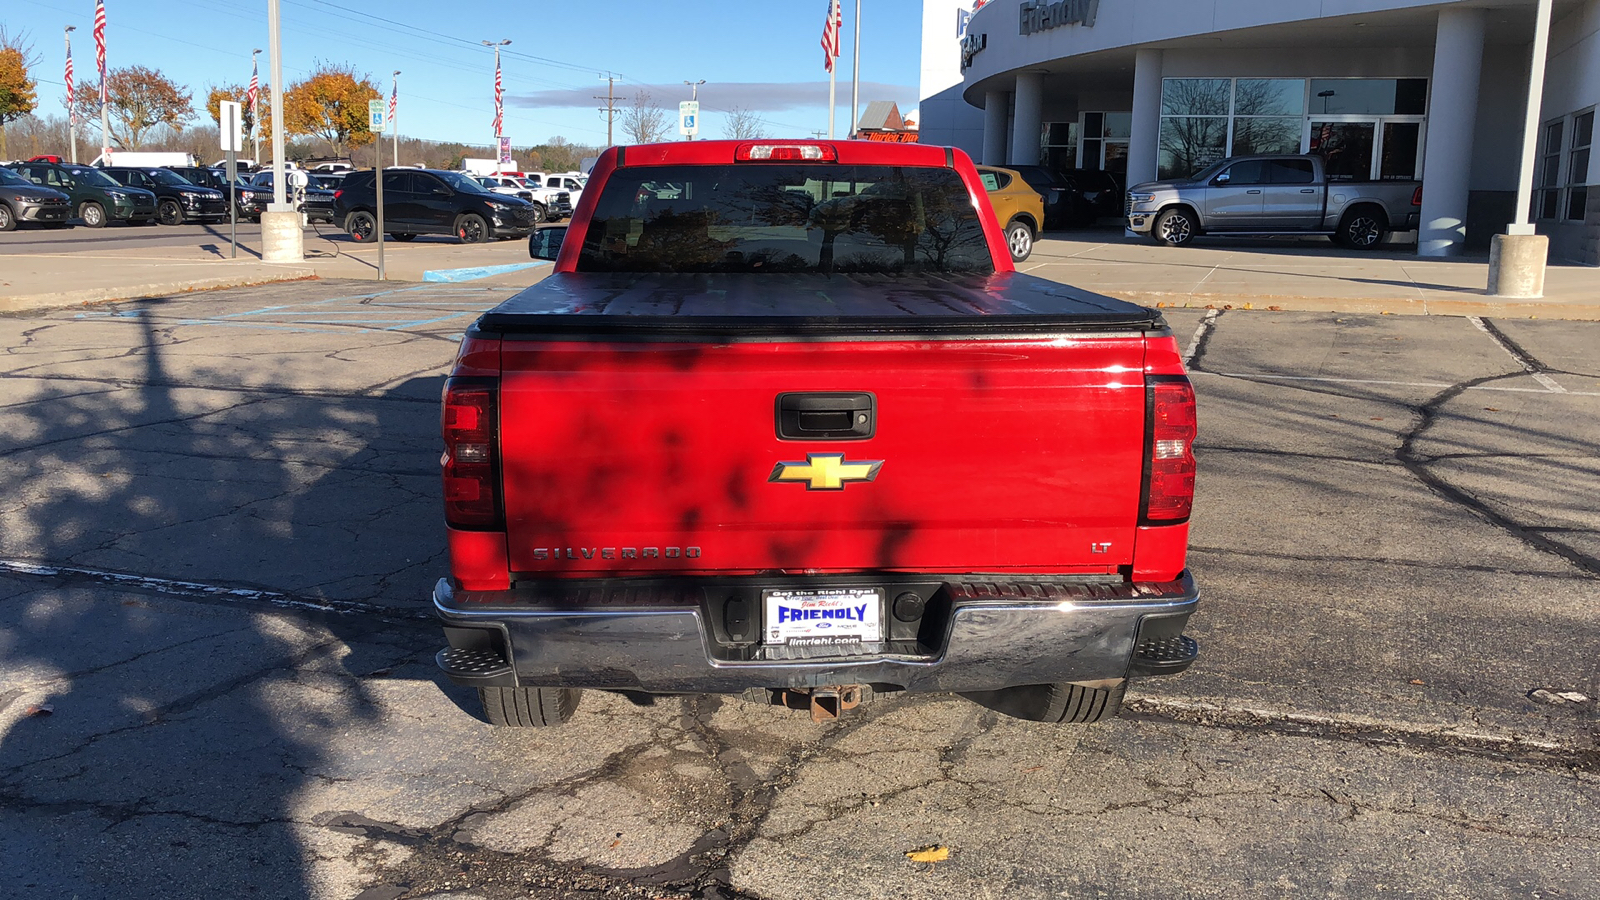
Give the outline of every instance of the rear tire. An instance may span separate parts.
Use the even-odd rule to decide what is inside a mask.
[[[96,228],[103,227],[106,223],[106,214],[103,206],[97,202],[91,201],[86,201],[78,208],[78,216],[87,227]]]
[[[474,213],[468,213],[459,217],[455,223],[454,232],[462,243],[482,243],[488,241],[491,237],[487,222],[480,216]]]
[[[0,232],[14,231],[17,227],[17,218],[10,208],[5,203],[0,203]]]
[[[372,214],[364,211],[357,211],[352,213],[346,218],[345,229],[354,241],[363,243],[376,239],[376,221]]]
[[[399,242],[407,242],[415,239],[416,235],[412,233],[400,233],[390,232],[388,235],[390,239]]]
[[[1388,224],[1385,215],[1373,207],[1367,206],[1350,210],[1341,219],[1335,238],[1339,244],[1351,249],[1370,251],[1380,247],[1388,235]]]
[[[1025,222],[1020,220],[1013,220],[1006,226],[1005,233],[1006,242],[1013,262],[1020,262],[1025,260],[1030,256],[1034,241],[1034,230]]]
[[[1127,681],[1123,678],[1110,687],[1100,688],[1068,683],[1061,683],[1021,686],[992,691],[963,693],[963,697],[992,710],[1023,720],[1063,724],[1089,724],[1116,717],[1120,713]]]
[[[569,721],[581,700],[581,691],[569,688],[506,687],[490,687],[477,690],[485,715],[490,724],[503,727],[554,727]]]

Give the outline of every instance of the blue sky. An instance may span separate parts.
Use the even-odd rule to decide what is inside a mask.
[[[603,72],[616,73],[623,104],[640,85],[650,90],[659,105],[672,109],[690,94],[683,80],[701,80],[702,137],[720,137],[724,109],[755,109],[775,135],[800,135],[827,128],[827,85],[819,41],[827,0],[617,0],[584,4],[427,3],[411,0],[359,3],[354,0],[281,0],[284,79],[292,84],[321,60],[351,64],[389,90],[391,72],[400,69],[400,133],[421,138],[488,143],[492,135],[493,54],[477,41],[511,39],[502,57],[507,103],[505,133],[519,146],[540,143],[557,134],[577,143],[604,144],[606,131],[601,102],[577,99],[607,92]],[[137,64],[158,68],[202,99],[209,84],[249,81],[251,49],[267,49],[266,0],[107,0],[109,67]],[[870,100],[895,99],[904,113],[915,107],[919,66],[921,0],[862,0],[862,107]],[[93,0],[14,0],[0,4],[0,25],[13,35],[25,32],[37,57],[41,112],[61,111],[64,26],[75,25],[73,52],[78,79],[94,78]],[[840,59],[838,132],[848,128],[854,1],[844,0],[843,55]],[[267,53],[260,55],[263,82],[270,80]]]

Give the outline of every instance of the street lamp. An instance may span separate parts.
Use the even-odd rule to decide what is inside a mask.
[[[1326,90],[1318,92],[1317,96],[1323,99],[1323,113],[1327,115],[1327,108],[1328,98],[1335,96],[1336,92],[1333,90]]]
[[[503,125],[503,90],[500,63],[500,47],[511,44],[510,38],[496,42],[485,40],[481,41],[482,45],[494,48],[495,60],[495,106],[494,129],[495,133],[494,148],[496,163],[495,171],[500,173],[502,164],[500,148]]]
[[[70,158],[72,163],[77,164],[76,123],[77,116],[74,104],[74,97],[68,96],[69,114],[69,130]],[[67,69],[70,75],[72,69],[71,58],[71,52],[70,33],[76,30],[76,26],[66,26],[64,33],[66,47]]]
[[[394,70],[393,75],[393,85],[391,97],[391,102],[393,109],[389,124],[391,130],[393,142],[393,158],[394,166],[398,168],[398,160],[397,97],[398,88],[397,83],[400,70]]]
[[[697,96],[698,86],[705,84],[706,80],[703,79],[696,81],[683,80],[684,84],[691,87],[692,94],[691,101],[697,101]],[[694,138],[694,134],[688,134],[687,140],[692,141]]]

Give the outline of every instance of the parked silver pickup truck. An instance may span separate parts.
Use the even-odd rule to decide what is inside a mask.
[[[1346,247],[1367,250],[1380,246],[1391,231],[1409,231],[1418,228],[1422,185],[1413,181],[1327,181],[1322,157],[1313,155],[1240,156],[1223,160],[1183,180],[1142,183],[1127,189],[1127,228],[1165,245],[1184,246],[1199,234],[1268,235],[1326,235]]]

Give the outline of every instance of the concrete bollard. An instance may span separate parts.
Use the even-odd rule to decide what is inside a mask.
[[[1515,298],[1542,298],[1549,244],[1549,236],[1536,234],[1496,234],[1492,238],[1488,280],[1488,294],[1496,296]]]
[[[263,261],[300,263],[304,260],[302,214],[293,209],[285,211],[266,210],[261,216]]]

